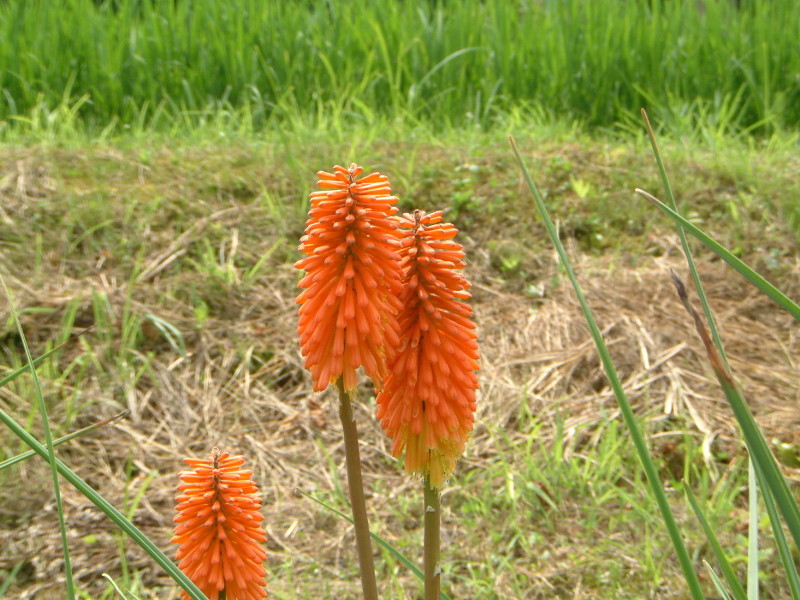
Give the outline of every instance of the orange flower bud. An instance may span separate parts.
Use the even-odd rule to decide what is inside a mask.
[[[439,488],[454,470],[456,461],[463,451],[469,433],[473,427],[476,406],[475,391],[478,387],[475,371],[479,368],[477,336],[470,306],[463,301],[469,298],[469,283],[457,270],[464,267],[462,246],[453,240],[458,231],[450,224],[442,222],[441,211],[429,214],[419,210],[400,219],[401,261],[404,274],[403,308],[398,318],[401,340],[391,371],[377,400],[382,427],[393,440],[392,454],[397,457],[405,450],[405,469],[430,478],[431,486]]]
[[[396,221],[390,218],[397,211],[387,177],[376,173],[355,179],[364,170],[354,164],[348,168],[334,166],[334,173],[319,172],[318,186],[323,190],[310,194],[311,204],[306,230],[299,249],[307,256],[294,265],[307,273],[297,286],[303,289],[296,301],[300,305],[298,333],[305,365],[311,372],[315,390],[321,391],[341,376],[345,390],[353,392],[357,386],[356,369],[361,365],[379,388],[388,371],[387,361],[399,342],[396,317],[400,308],[401,272],[397,256]]]
[[[263,567],[266,555],[263,545],[267,538],[260,522],[264,519],[260,512],[261,501],[257,496],[257,487],[251,479],[252,472],[239,469],[244,462],[243,456],[230,456],[214,448],[210,460],[183,459],[193,470],[181,472],[180,477],[183,482],[177,489],[183,493],[176,498],[175,534],[171,542],[181,544],[175,556],[180,568],[201,590],[211,600],[217,600],[224,589],[226,600],[262,600],[266,597],[266,573]],[[184,591],[183,599],[188,600],[189,596]]]

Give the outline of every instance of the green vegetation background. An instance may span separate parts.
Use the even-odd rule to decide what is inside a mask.
[[[275,128],[297,119],[371,125],[384,120],[435,124],[437,128],[491,127],[513,115],[574,121],[596,128],[639,128],[638,109],[645,105],[656,123],[679,129],[698,124],[732,134],[746,130],[764,134],[800,125],[800,11],[795,0],[533,0],[485,2],[479,0],[410,2],[378,1],[281,2],[258,0],[180,0],[165,2],[145,0],[34,0],[0,2],[0,119],[8,129],[21,118],[65,104],[75,108],[75,115],[95,130],[147,128],[164,131],[220,117],[220,111],[249,129]]]

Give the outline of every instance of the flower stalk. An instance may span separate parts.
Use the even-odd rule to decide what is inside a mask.
[[[424,477],[424,484],[424,549],[423,553],[424,569],[424,600],[439,600],[441,587],[440,548],[440,498],[439,491],[432,486],[429,477]]]
[[[351,404],[357,389],[357,369],[361,366],[379,390],[399,344],[397,315],[401,307],[402,273],[397,253],[397,223],[393,216],[397,211],[387,177],[376,173],[361,176],[363,169],[354,163],[347,168],[336,165],[332,172],[318,171],[318,190],[310,195],[311,207],[299,250],[306,256],[294,265],[306,273],[298,285],[302,290],[297,299],[299,319],[298,323],[301,351],[311,375],[315,391],[323,391],[334,381],[339,392],[339,411],[343,429],[347,472],[364,600],[377,600],[377,585],[362,481],[357,429]]]
[[[349,394],[344,388],[343,380],[341,376],[337,381],[340,402],[339,413],[343,431],[349,492],[353,517],[361,581],[364,600],[377,600],[377,586],[370,534],[362,479],[357,427],[353,412]]]

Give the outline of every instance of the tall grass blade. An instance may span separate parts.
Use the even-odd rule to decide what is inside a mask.
[[[791,534],[796,544],[800,548],[800,510],[792,495],[776,461],[769,448],[743,397],[726,366],[722,362],[700,316],[691,304],[682,281],[673,272],[672,276],[679,296],[684,306],[694,320],[695,327],[705,347],[709,361],[732,409],[741,429],[748,449],[755,465],[763,475],[764,483],[763,487],[768,488],[772,494]]]
[[[723,360],[727,365],[727,359],[717,326],[698,273],[682,224],[678,222],[676,226],[681,243],[682,249],[687,261],[693,282],[711,331],[712,338]],[[679,214],[679,211],[659,149],[654,132],[650,124],[646,111],[642,108],[641,112],[646,126],[651,146],[657,165],[660,177],[672,210]]]
[[[758,600],[759,596],[759,589],[758,585],[759,573],[759,557],[758,553],[759,549],[758,534],[759,530],[758,489],[756,482],[756,478],[752,459],[748,459],[749,522],[748,539],[747,595],[747,600]]]
[[[757,465],[753,464],[755,471],[762,498],[769,517],[771,526],[778,550],[780,558],[786,574],[786,578],[793,600],[800,600],[800,579],[795,562],[787,543],[780,518],[769,489],[766,485],[763,475]]]
[[[718,564],[726,581],[733,595],[736,600],[748,600],[746,592],[737,578],[727,557],[713,530],[707,520],[694,494],[689,486],[684,482],[683,488],[686,496],[692,508],[717,559]]]
[[[753,285],[796,319],[800,322],[800,306],[793,301],[746,264],[696,226],[681,215],[647,192],[637,188],[635,192],[649,201],[659,208],[683,227],[706,246],[721,258]]]
[[[25,560],[21,560],[14,565],[6,578],[0,585],[0,599],[4,598],[7,591],[15,580],[17,574],[23,566],[25,564]]]
[[[679,561],[692,596],[696,600],[704,598],[699,581],[673,515],[655,465],[651,457],[646,443],[637,422],[600,331],[553,223],[550,217],[543,199],[524,163],[513,137],[509,137],[510,143],[546,229],[572,284],[584,314],[599,355],[626,424],[629,430],[652,492],[655,498]]]
[[[407,568],[422,582],[424,582],[424,574],[419,568],[404,555],[396,549],[388,542],[373,532],[370,532],[371,537],[392,556]],[[298,493],[352,524],[354,524],[352,517],[340,511],[321,500],[297,488]],[[440,594],[440,600],[452,600],[443,590]]]
[[[37,366],[46,359],[66,346],[73,338],[70,338],[52,348],[32,361],[32,365]],[[25,364],[25,365],[3,377],[0,381],[0,387],[2,387],[14,380],[22,374],[26,372],[31,368],[31,364]],[[76,335],[78,336],[82,335],[94,327],[93,326],[84,330]]]
[[[193,600],[209,600],[192,581],[140,530],[132,523],[118,510],[66,465],[60,460],[56,458],[55,463],[59,474],[76,488],[94,504],[130,537],[158,564],[163,568],[182,589],[186,591]],[[7,413],[0,407],[0,421],[41,457],[48,459],[48,449],[39,442]]]
[[[6,285],[4,278],[0,274],[0,282],[3,286],[5,295],[9,304],[9,309],[22,343],[29,368],[31,372],[36,401],[41,419],[47,446],[47,460],[51,468],[53,490],[55,498],[61,536],[67,596],[70,600],[74,600],[75,594],[66,525],[65,521],[52,435],[47,412],[47,408],[44,400],[40,382],[26,338],[17,314],[12,296]]]
[[[102,573],[102,577],[107,580],[120,597],[124,600],[129,600],[133,597],[122,590],[117,584],[112,577],[106,573]]]
[[[85,435],[103,426],[114,423],[126,417],[131,412],[127,409],[111,418],[97,422],[54,440],[53,445],[56,446],[78,437]],[[36,451],[30,450],[0,462],[0,470],[2,470],[36,455]]]
[[[758,600],[758,487],[756,484],[756,475],[753,466],[753,459],[747,460],[747,474],[748,500],[750,504],[750,522],[748,526],[747,537],[747,600]]]
[[[720,594],[723,600],[733,600],[722,582],[709,564],[708,562],[704,561],[704,564],[710,576],[715,587]]]

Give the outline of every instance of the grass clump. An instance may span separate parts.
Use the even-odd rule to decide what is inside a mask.
[[[72,129],[87,127],[97,134],[178,131],[207,127],[243,131],[292,131],[310,124],[339,131],[383,121],[490,130],[513,113],[534,121],[553,114],[594,127],[638,129],[638,108],[643,105],[674,135],[685,135],[701,126],[717,134],[768,133],[800,124],[800,85],[794,76],[800,64],[794,45],[800,18],[793,0],[708,0],[701,2],[642,1],[621,3],[614,0],[486,3],[475,0],[455,4],[346,1],[333,3],[267,3],[256,0],[177,2],[131,2],[68,0],[64,2],[5,2],[0,7],[0,64],[14,65],[0,73],[2,129],[47,128],[60,121]]]

